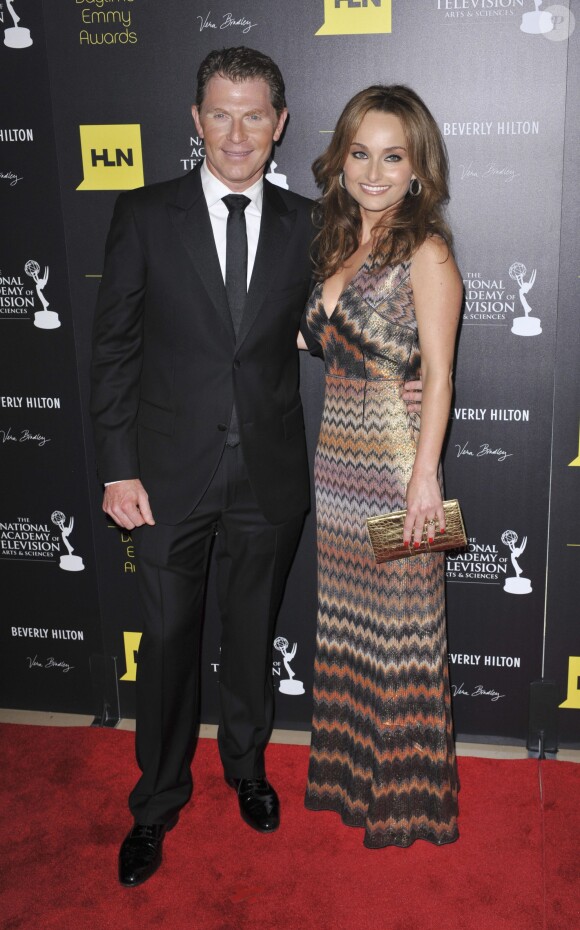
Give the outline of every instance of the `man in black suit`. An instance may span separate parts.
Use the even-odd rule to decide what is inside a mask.
[[[212,52],[200,66],[193,117],[207,154],[203,165],[178,179],[124,193],[118,197],[106,246],[106,257],[95,320],[91,402],[100,479],[106,484],[103,509],[135,538],[143,627],[138,663],[136,751],[142,774],[129,799],[135,824],[120,849],[120,882],[132,886],[147,880],[160,863],[163,838],[192,794],[191,747],[198,720],[197,702],[201,616],[208,555],[215,532],[221,619],[219,748],[227,783],[237,791],[242,816],[254,829],[270,833],[279,823],[279,799],[265,777],[264,752],[274,717],[271,652],[275,619],[309,500],[309,483],[296,342],[300,318],[310,287],[311,201],[264,181],[263,171],[287,118],[282,75],[271,58],[244,47]]]

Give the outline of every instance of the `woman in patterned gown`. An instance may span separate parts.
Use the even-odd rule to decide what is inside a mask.
[[[450,234],[441,212],[448,195],[446,151],[436,123],[419,97],[406,86],[372,86],[354,96],[341,115],[328,150],[312,166],[321,191],[319,232],[316,242],[318,282],[306,309],[300,346],[324,356],[326,374],[324,410],[315,463],[318,548],[319,604],[315,668],[313,733],[305,804],[309,809],[337,811],[346,825],[363,827],[366,847],[407,846],[419,838],[441,845],[457,839],[457,781],[450,706],[445,620],[443,554],[424,554],[376,565],[365,526],[368,516],[408,508],[403,537],[416,548],[425,527],[430,537],[444,528],[440,458],[452,394],[452,367],[462,294],[461,280],[450,249]],[[400,393],[403,382],[417,378],[421,370],[423,386],[421,414],[408,411]]]

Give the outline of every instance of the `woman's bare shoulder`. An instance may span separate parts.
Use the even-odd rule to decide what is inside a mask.
[[[424,267],[428,267],[432,265],[440,265],[449,261],[454,268],[455,264],[452,252],[449,245],[441,235],[430,235],[424,241],[414,253],[412,265],[418,264]]]

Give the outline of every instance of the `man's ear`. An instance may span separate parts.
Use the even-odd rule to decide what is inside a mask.
[[[288,109],[284,108],[281,112],[279,117],[277,123],[273,136],[273,141],[277,142],[282,134],[286,120],[288,116]]]
[[[203,130],[200,118],[199,109],[197,105],[193,105],[191,109],[192,116],[195,124],[198,136],[203,139],[204,137]]]

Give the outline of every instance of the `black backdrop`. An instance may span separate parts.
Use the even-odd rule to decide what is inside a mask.
[[[0,8],[2,103],[0,122],[0,189],[3,233],[0,254],[0,450],[3,480],[0,495],[0,568],[3,596],[0,684],[2,706],[132,716],[139,629],[134,576],[138,570],[130,537],[107,523],[100,510],[101,490],[96,481],[87,409],[90,330],[108,223],[118,190],[179,175],[204,155],[190,115],[198,63],[213,46],[249,44],[274,56],[285,74],[291,117],[271,170],[275,179],[308,196],[316,195],[309,166],[326,142],[345,100],[372,81],[409,83],[424,97],[442,128],[450,154],[452,198],[450,212],[466,296],[457,360],[456,387],[445,459],[447,493],[461,498],[470,541],[469,551],[447,560],[450,661],[456,729],[461,736],[514,741],[526,738],[529,682],[544,675],[557,682],[561,741],[579,744],[580,676],[579,588],[580,418],[577,231],[580,200],[577,188],[580,114],[577,2],[536,8],[532,0],[315,0],[219,0],[209,6],[194,0],[59,0],[16,0]],[[305,694],[285,694],[283,653],[274,649],[278,727],[308,728],[316,605],[315,529],[309,515],[276,630],[297,650],[291,666]],[[215,722],[220,633],[214,595],[209,588],[203,659],[203,719]],[[303,358],[302,383],[310,448],[314,449],[322,399],[322,368],[316,359]]]

